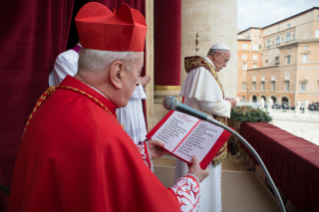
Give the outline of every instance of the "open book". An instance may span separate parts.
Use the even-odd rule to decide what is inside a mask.
[[[193,155],[197,156],[199,160],[201,168],[205,169],[230,136],[232,134],[220,127],[206,121],[201,120],[195,117],[176,111],[170,111],[146,136],[147,138],[160,141],[165,143],[164,149],[171,154],[187,163],[191,164],[191,159]]]

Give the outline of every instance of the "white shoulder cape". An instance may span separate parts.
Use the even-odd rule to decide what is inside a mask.
[[[221,89],[212,75],[208,70],[202,67],[200,67],[189,72],[181,89],[180,96],[183,96],[189,98],[195,99],[199,101],[204,101],[215,102],[223,100],[223,95]]]

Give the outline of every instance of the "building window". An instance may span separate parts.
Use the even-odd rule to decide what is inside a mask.
[[[243,91],[246,90],[246,83],[244,81],[242,84],[242,89]]]
[[[261,84],[261,91],[265,91],[265,83],[263,81]]]
[[[289,80],[290,76],[289,72],[288,74],[287,72],[285,75],[285,80]]]
[[[258,45],[253,45],[253,50],[258,50]]]
[[[243,70],[247,70],[247,63],[243,63]]]
[[[301,85],[301,91],[306,91],[306,82],[302,82]]]
[[[274,73],[271,77],[271,80],[274,81],[275,80],[275,76]]]
[[[268,30],[267,35],[270,35],[270,31],[269,32]]]
[[[278,33],[280,31],[280,27],[278,27],[277,30]]]
[[[289,91],[289,82],[286,82],[285,86],[285,90],[288,91]]]
[[[304,49],[308,49],[308,46],[304,46]]]
[[[245,102],[245,96],[242,96],[242,102]]]
[[[282,43],[284,43],[284,37],[282,37]]]
[[[253,82],[257,81],[256,80],[256,76],[253,76]]]
[[[261,49],[261,45],[259,45],[259,49]]]
[[[258,55],[253,55],[253,60],[258,60]]]
[[[268,63],[268,60],[266,60],[265,63]]]
[[[257,63],[253,63],[253,68],[257,68]]]
[[[252,96],[252,102],[255,103],[257,102],[257,98],[254,94],[254,96]]]
[[[317,17],[317,21],[319,21],[319,14]]]
[[[242,48],[245,49],[247,49],[248,44],[247,46],[247,44],[242,44]]]
[[[287,56],[286,59],[286,63],[287,65],[290,64],[291,56]]]
[[[271,87],[271,91],[275,91],[275,82],[272,82]]]
[[[274,45],[274,41],[272,41],[272,45]]]
[[[267,42],[267,47],[270,47],[270,39],[268,39]]]
[[[288,52],[290,52],[290,48],[288,48]]]
[[[261,77],[261,81],[265,81],[265,76],[263,74]]]
[[[290,33],[287,33],[286,38],[286,42],[289,42],[290,40]]]
[[[277,36],[276,39],[276,44],[279,45],[280,43],[280,36]]]
[[[295,35],[293,33],[293,40],[295,40]]]
[[[255,91],[256,89],[256,83],[253,83],[253,87],[252,90]]]
[[[308,61],[308,54],[303,54],[302,57],[302,63],[307,63]]]
[[[289,30],[290,26],[290,22],[287,27]]]
[[[247,60],[247,54],[243,54],[242,57],[243,60]]]
[[[315,38],[319,38],[319,30],[316,30],[315,33]]]
[[[275,60],[279,60],[279,59],[278,55],[276,58],[275,56]]]

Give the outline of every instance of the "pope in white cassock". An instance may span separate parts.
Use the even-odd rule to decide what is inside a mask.
[[[185,69],[188,75],[181,89],[180,95],[184,97],[184,103],[189,106],[197,110],[202,112],[224,124],[227,124],[225,119],[230,117],[231,108],[236,107],[237,101],[233,98],[225,98],[221,84],[216,73],[223,69],[226,65],[230,58],[230,52],[228,47],[222,43],[217,43],[211,47],[206,57],[193,56],[193,57],[185,57]],[[202,193],[202,197],[200,201],[199,212],[221,212],[221,162],[228,155],[227,141],[214,158],[212,162],[208,167],[210,174],[200,185]],[[188,172],[187,164],[177,158],[175,174],[175,181]]]

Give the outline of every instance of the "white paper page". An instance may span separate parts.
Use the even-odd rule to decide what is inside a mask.
[[[174,152],[176,155],[190,162],[193,155],[197,155],[200,162],[201,162],[203,158],[204,158],[215,143],[222,133],[223,132],[223,128],[214,125],[210,123],[205,121],[201,121],[193,130],[189,135],[183,142]]]
[[[174,149],[178,144],[187,134],[192,128],[199,120],[197,118],[175,111],[158,130],[152,137],[153,140],[157,140],[161,141],[165,144],[165,148],[170,151],[173,151]]]

